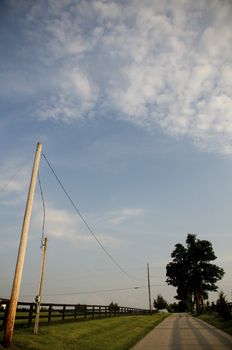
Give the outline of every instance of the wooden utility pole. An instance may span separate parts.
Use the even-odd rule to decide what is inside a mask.
[[[149,269],[149,265],[147,262],[147,271],[148,285],[148,290],[149,302],[149,306],[150,314],[152,314],[152,309],[151,300],[150,285],[150,280]]]
[[[13,335],[14,326],[17,307],[18,299],[20,288],[22,276],[24,261],[26,250],[30,221],[32,209],[35,190],[36,186],[36,182],[39,166],[42,148],[42,144],[38,142],[37,147],[31,177],[27,200],[24,217],[22,228],[17,260],[16,265],[14,279],[12,287],[10,303],[9,308],[3,340],[3,344],[5,347],[9,347],[11,343]]]
[[[36,311],[36,315],[34,329],[34,334],[36,334],[38,333],[39,321],[40,312],[40,308],[42,297],[43,280],[44,276],[45,267],[46,259],[47,241],[47,237],[45,237],[43,244],[42,264],[41,267],[40,280],[38,294],[37,299],[38,297]]]

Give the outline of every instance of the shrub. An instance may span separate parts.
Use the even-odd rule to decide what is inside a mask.
[[[230,307],[226,300],[224,293],[222,291],[219,293],[219,297],[216,303],[216,309],[220,316],[225,320],[229,320],[231,317]]]
[[[117,303],[115,303],[111,302],[108,307],[111,312],[115,312],[119,311],[119,307]]]

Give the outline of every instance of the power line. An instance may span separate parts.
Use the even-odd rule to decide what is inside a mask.
[[[42,201],[43,211],[43,220],[42,227],[41,240],[41,244],[40,248],[42,249],[42,248],[44,244],[45,228],[45,221],[46,217],[45,204],[44,196],[43,192],[42,185],[40,177],[40,174],[38,170],[38,176],[40,192]]]
[[[56,179],[60,186],[72,205],[76,212],[79,216],[90,233],[94,238],[97,242],[101,248],[108,257],[121,271],[124,274],[128,277],[134,280],[143,280],[134,277],[129,274],[113,257],[107,250],[100,241],[83,216],[70,196],[59,178],[56,173],[52,167],[50,163],[44,154],[43,152],[42,155],[46,162]]]
[[[147,288],[147,285],[143,285],[141,286],[129,287],[125,288],[109,289],[102,290],[88,291],[84,291],[80,292],[76,291],[77,292],[63,293],[48,294],[44,294],[42,295],[48,297],[59,296],[65,296],[74,295],[89,294],[93,294],[107,292],[123,291],[130,290],[136,290],[144,288]],[[156,287],[167,286],[166,284],[152,284],[151,287]],[[24,295],[21,297],[32,297],[35,295]]]
[[[59,296],[74,295],[87,294],[91,294],[107,292],[123,291],[130,290],[135,290],[143,288],[147,288],[147,285],[143,285],[145,286],[139,286],[123,288],[112,289],[100,290],[92,291],[76,292],[66,293],[48,294],[44,294],[44,296]],[[162,284],[158,285],[150,285],[153,286],[166,286]]]
[[[22,170],[27,163],[28,163],[30,158],[32,157],[30,156],[16,171],[9,179],[0,189],[0,192],[3,192],[16,177]]]

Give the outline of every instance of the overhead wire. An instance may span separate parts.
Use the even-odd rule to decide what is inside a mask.
[[[18,167],[16,171],[9,179],[1,188],[0,186],[0,193],[3,192],[16,177],[22,170],[29,161],[29,160],[31,157],[32,156],[28,157],[26,161],[19,167]]]
[[[64,293],[48,294],[44,294],[44,296],[59,296],[74,295],[87,294],[91,294],[107,292],[123,291],[130,290],[137,290],[143,288],[147,288],[147,285],[143,285],[145,286],[139,286],[123,288],[111,289],[100,290],[92,291],[74,292],[68,293]],[[166,286],[164,285],[151,285],[151,287],[154,286]]]
[[[117,266],[119,270],[129,278],[135,280],[145,280],[143,279],[139,279],[132,276],[122,267],[108,251],[103,245],[99,239],[89,225],[86,220],[81,213],[77,206],[72,199],[65,188],[55,171],[47,158],[43,152],[42,155],[46,162],[56,179],[65,194],[69,200],[74,209],[79,216],[89,232],[93,237],[104,252],[113,263]]]
[[[144,288],[147,288],[147,285],[141,285],[143,286],[138,286],[122,288],[108,289],[103,290],[87,291],[76,292],[62,293],[47,294],[43,294],[43,296],[49,297],[58,296],[64,296],[75,295],[88,294],[92,294],[110,292],[121,291],[132,290],[136,290]],[[163,287],[168,286],[165,284],[152,284],[151,287]],[[24,295],[21,297],[31,297],[34,295]]]
[[[42,202],[43,212],[43,219],[42,226],[41,239],[41,243],[40,248],[42,249],[44,245],[45,229],[45,222],[46,216],[45,203],[43,191],[40,175],[40,173],[38,170],[38,175],[39,185],[40,193]]]

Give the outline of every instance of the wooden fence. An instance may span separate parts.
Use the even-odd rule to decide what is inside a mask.
[[[112,309],[110,306],[100,305],[69,304],[41,303],[40,316],[40,323],[46,324],[50,324],[52,322],[63,321],[83,321],[92,319],[96,319],[119,316],[138,315],[144,315],[149,314],[149,310],[136,308],[126,307],[118,306],[120,307]],[[26,302],[18,302],[17,309],[15,327],[29,327],[33,325],[35,320],[36,312],[36,303]],[[6,321],[8,311],[9,307],[9,300],[4,299],[0,299],[0,329],[4,329]]]

